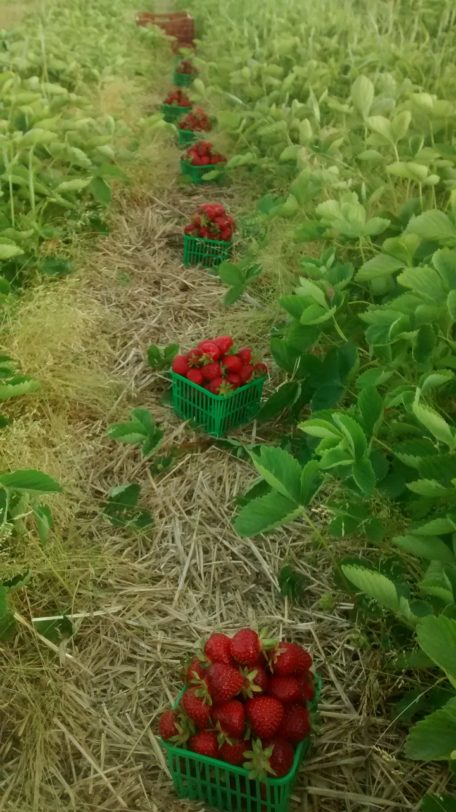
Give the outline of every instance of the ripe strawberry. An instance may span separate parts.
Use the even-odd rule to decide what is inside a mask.
[[[189,748],[196,753],[213,758],[217,758],[218,750],[218,745],[216,733],[210,731],[204,730],[191,737],[189,741]]]
[[[220,392],[220,387],[221,387],[223,383],[223,379],[224,378],[220,377],[212,380],[210,382],[206,387],[208,390],[214,394],[219,394]]]
[[[259,376],[267,375],[268,374],[268,370],[267,366],[263,363],[258,363],[254,365],[254,373],[255,373]]]
[[[280,736],[293,743],[297,743],[307,737],[310,731],[310,719],[308,710],[302,704],[291,704],[286,706],[283,719],[278,731]]]
[[[233,388],[237,388],[242,385],[242,381],[240,375],[236,373],[230,373],[226,376],[229,382]]]
[[[205,674],[205,670],[201,662],[198,658],[193,658],[186,670],[186,683],[199,682],[203,679]]]
[[[269,679],[267,674],[263,666],[256,664],[251,670],[247,669],[243,669],[242,671],[244,678],[244,684],[242,690],[243,696],[249,698],[267,691]]]
[[[195,369],[189,369],[188,373],[187,374],[187,379],[194,383],[199,385],[202,386],[204,381],[202,373],[199,369],[193,368]]]
[[[274,776],[278,778],[286,775],[290,772],[294,759],[294,749],[292,745],[282,737],[276,737],[266,742],[267,751],[271,750],[269,757],[270,770]]]
[[[159,732],[161,737],[165,740],[169,740],[178,735],[179,731],[176,725],[176,715],[174,710],[168,709],[161,716],[159,722]]]
[[[252,377],[254,370],[253,366],[250,364],[245,364],[241,369],[239,373],[242,383],[247,383]]]
[[[208,668],[207,677],[207,681],[210,695],[215,704],[226,702],[238,695],[242,688],[244,683],[244,678],[238,669],[232,666],[221,663],[215,663]]]
[[[233,346],[234,342],[231,336],[221,336],[214,339],[214,344],[215,342],[224,356]]]
[[[202,359],[202,354],[198,349],[192,350],[187,354],[187,362],[189,367],[197,367],[201,365]]]
[[[218,724],[221,730],[226,736],[239,739],[243,736],[245,727],[245,708],[241,701],[234,699],[216,706],[212,711],[212,718],[214,722]]]
[[[234,373],[239,373],[243,365],[241,359],[236,355],[229,355],[224,358],[222,363],[225,367],[227,371]]]
[[[298,679],[292,676],[280,676],[274,675],[269,679],[268,690],[270,694],[280,700],[283,704],[296,703],[301,700],[303,688]]]
[[[252,352],[250,348],[249,347],[245,347],[240,349],[236,354],[240,357],[244,364],[250,364],[252,356]]]
[[[238,766],[243,765],[245,751],[248,750],[248,743],[244,741],[235,741],[231,742],[225,742],[220,746],[217,757],[226,762]]]
[[[173,371],[182,376],[186,376],[188,371],[188,364],[186,356],[182,355],[176,355],[172,363],[172,367]]]
[[[219,346],[214,342],[209,340],[205,340],[198,345],[197,349],[205,356],[207,356],[214,362],[218,361],[221,356],[221,352]]]
[[[301,701],[306,703],[314,699],[315,695],[315,689],[312,672],[308,672],[302,680],[300,680],[301,688]]]
[[[186,714],[195,724],[198,729],[203,729],[207,727],[210,721],[210,706],[201,698],[198,695],[195,688],[188,688],[183,695],[181,700],[181,704]]]
[[[217,362],[213,362],[201,368],[202,375],[205,380],[213,380],[221,377],[222,375],[221,365]]]
[[[204,651],[206,656],[211,663],[222,663],[228,665],[232,664],[231,652],[230,648],[231,644],[230,638],[226,635],[222,633],[213,633],[208,639],[205,645]]]
[[[262,649],[260,638],[254,630],[246,628],[239,631],[234,635],[231,641],[231,654],[234,660],[241,665],[247,667],[253,667],[257,662]]]
[[[284,708],[280,701],[274,697],[262,695],[249,699],[246,705],[247,717],[253,731],[259,738],[264,739],[270,738],[276,734],[282,722],[284,715]]]
[[[283,676],[302,674],[308,671],[312,664],[312,656],[301,646],[295,643],[281,642],[273,652],[272,663],[273,670],[276,675]]]

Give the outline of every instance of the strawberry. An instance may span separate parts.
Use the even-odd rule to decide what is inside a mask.
[[[264,693],[267,691],[269,679],[267,674],[263,666],[256,664],[251,670],[247,669],[243,669],[242,671],[244,678],[244,684],[242,690],[243,697],[251,697],[256,694]]]
[[[222,354],[225,355],[233,346],[234,342],[231,336],[221,336],[214,339],[214,343],[218,346]]]
[[[181,701],[181,705],[187,715],[195,724],[198,729],[203,729],[208,726],[210,719],[210,707],[197,693],[196,688],[188,688],[183,695]]]
[[[189,369],[189,370],[187,374],[187,379],[194,383],[199,385],[202,386],[203,382],[203,376],[200,370],[195,368],[193,369]]]
[[[256,363],[253,368],[254,372],[255,373],[259,376],[267,375],[268,374],[268,370],[267,366],[263,363]]]
[[[314,699],[315,695],[315,689],[312,672],[308,672],[303,679],[300,680],[301,688],[301,701],[308,702]]]
[[[312,664],[312,656],[301,646],[295,643],[281,642],[277,647],[273,653],[272,660],[272,665],[274,673],[280,676],[286,676],[306,673],[310,668]]]
[[[239,373],[243,365],[241,359],[236,355],[229,355],[224,358],[222,363],[225,367],[227,371],[234,373]]]
[[[280,727],[284,716],[284,708],[281,702],[274,697],[263,695],[249,699],[246,705],[247,717],[253,731],[259,738],[264,739],[270,738],[276,734]]]
[[[174,710],[168,709],[161,716],[159,722],[159,732],[161,737],[165,740],[169,740],[178,735],[178,729],[176,723],[176,714]]]
[[[178,374],[186,377],[188,370],[188,364],[186,356],[182,355],[176,355],[172,363],[172,370]]]
[[[284,738],[293,743],[297,743],[307,737],[310,731],[310,719],[308,710],[302,704],[291,704],[286,706],[283,719],[278,731],[279,735]]]
[[[187,355],[187,362],[189,367],[197,367],[201,365],[202,359],[202,353],[198,350],[191,350]]]
[[[243,687],[244,679],[240,671],[232,666],[221,663],[215,663],[208,668],[207,677],[207,681],[210,695],[215,704],[226,702],[238,695]]]
[[[244,364],[249,364],[251,361],[252,356],[252,352],[250,348],[249,347],[245,347],[240,349],[237,353],[238,357],[242,360]]]
[[[303,688],[298,679],[292,676],[280,676],[274,675],[269,679],[268,688],[268,693],[278,699],[284,704],[295,703],[301,700]]]
[[[244,760],[244,754],[248,747],[248,743],[244,741],[233,741],[231,742],[225,742],[220,746],[217,757],[222,760],[233,765],[239,766],[243,764]]]
[[[238,388],[242,383],[241,376],[236,373],[230,373],[226,376],[229,382],[232,386],[234,388]]]
[[[215,362],[218,361],[221,356],[221,352],[219,348],[215,342],[209,340],[205,340],[198,345],[197,350],[201,352],[203,356],[207,356]]]
[[[205,670],[201,662],[198,658],[193,658],[186,670],[186,676],[185,674],[186,682],[189,683],[195,682],[198,683],[203,679],[205,674]]]
[[[262,649],[260,638],[254,630],[246,628],[239,631],[232,637],[230,647],[231,655],[236,662],[245,667],[253,667],[257,662]]]
[[[216,758],[218,753],[218,745],[216,733],[205,730],[197,733],[189,739],[189,747],[192,751],[205,756],[213,758]]]
[[[206,656],[211,663],[222,663],[228,665],[232,665],[231,650],[231,641],[229,637],[222,633],[213,633],[206,642],[204,651]]]
[[[247,383],[252,377],[254,370],[252,365],[250,364],[245,364],[241,369],[239,373],[242,383]]]
[[[234,699],[216,706],[212,712],[212,718],[215,723],[218,723],[219,728],[227,737],[240,739],[243,736],[245,727],[245,712],[244,705],[238,700]]]
[[[288,741],[280,737],[276,737],[266,742],[267,751],[271,751],[269,757],[269,762],[270,770],[274,776],[278,778],[286,775],[290,772],[294,759],[294,748]]]
[[[220,387],[221,387],[223,383],[223,379],[224,378],[220,377],[212,380],[206,386],[207,389],[214,394],[219,394],[220,392]]]
[[[202,375],[205,380],[213,380],[222,377],[222,372],[220,364],[216,362],[213,362],[201,368]]]

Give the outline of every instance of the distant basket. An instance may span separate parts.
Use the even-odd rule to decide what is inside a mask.
[[[193,184],[198,184],[211,183],[223,181],[225,165],[224,163],[213,164],[209,164],[202,166],[197,166],[192,164],[184,159],[181,159],[180,163],[182,176],[189,178]],[[216,177],[207,180],[203,177],[216,169],[218,173]]]
[[[206,268],[213,267],[228,259],[232,252],[232,241],[227,241],[196,237],[184,234],[184,265],[187,267],[199,264]]]
[[[178,51],[180,47],[194,48],[195,31],[193,18],[185,12],[155,14],[148,12],[138,12],[136,19],[137,25],[143,27],[154,25],[160,28],[169,36],[175,39],[173,46],[173,50]]]

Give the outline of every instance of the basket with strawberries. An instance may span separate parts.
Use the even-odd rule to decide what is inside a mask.
[[[200,205],[193,216],[191,223],[184,227],[184,266],[189,266],[201,264],[205,267],[212,267],[229,258],[232,248],[232,237],[236,227],[234,219],[227,213],[225,208],[222,204],[214,203],[205,203]]]
[[[197,72],[196,68],[189,59],[184,59],[179,62],[175,69],[174,76],[174,84],[179,87],[187,87],[191,85]]]
[[[204,175],[217,168],[222,169],[226,163],[226,157],[215,151],[211,142],[201,140],[189,147],[181,159],[181,170],[183,175],[189,177],[193,183],[199,184],[206,182]],[[209,180],[214,180],[218,176],[215,176]]]
[[[165,99],[161,107],[161,111],[166,122],[173,122],[178,120],[192,108],[193,104],[187,95],[179,88],[177,88],[170,92]]]
[[[267,374],[267,366],[263,363],[254,361],[250,347],[243,347],[235,352],[233,337],[226,335],[210,340],[204,340],[186,354],[176,355],[173,361],[171,373],[172,383],[172,404],[177,415],[183,419],[196,421],[209,435],[222,436],[230,429],[234,428],[252,419],[259,409],[264,382]]]
[[[313,714],[316,710],[321,686],[319,678],[313,674],[311,654],[299,644],[268,639],[247,627],[230,637],[221,633],[213,633],[205,643],[204,652],[193,658],[185,670],[184,686],[174,707],[165,711],[160,718],[159,731],[168,756],[169,767],[180,796],[187,797],[239,812],[245,809],[247,801],[250,812],[286,812],[298,765],[309,748]]]
[[[197,132],[209,132],[212,128],[212,123],[206,112],[201,107],[197,107],[181,119],[177,125],[179,129],[178,138],[178,145],[184,147],[194,142],[198,138]]]

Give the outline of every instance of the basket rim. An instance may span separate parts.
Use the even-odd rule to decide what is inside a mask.
[[[233,240],[219,240],[203,237],[198,237],[188,234],[184,234],[184,242],[189,241],[200,243],[217,245],[224,246],[233,246]]]
[[[258,377],[237,388],[233,392],[226,395],[218,395],[213,393],[201,386],[189,380],[183,376],[175,372],[171,368],[170,372],[172,381],[180,381],[184,382],[191,387],[205,394],[212,400],[216,402],[224,402],[238,393],[246,390],[265,381],[267,377],[266,375]]]
[[[218,167],[222,168],[226,167],[226,161],[215,164],[210,164],[197,166],[197,165],[192,164],[184,158],[181,157],[180,161],[182,166],[183,165],[193,170],[199,170],[197,171],[203,170],[206,172],[214,170]]]
[[[202,755],[178,746],[172,744],[159,737],[161,743],[167,752],[174,755],[188,758],[190,756],[192,759],[220,769],[221,765],[228,772],[232,774],[236,774],[245,778],[249,778],[249,773],[247,769],[243,767],[239,767],[211,757]],[[277,787],[285,786],[292,782],[296,776],[298,770],[303,757],[307,752],[310,746],[311,740],[311,736],[309,735],[299,743],[296,748],[292,766],[290,770],[285,776],[277,778],[271,777],[267,777],[263,779],[253,779],[260,783]],[[312,672],[315,679],[316,687],[316,691],[314,699],[310,705],[312,709],[316,709],[321,693],[322,687],[322,681],[318,672]],[[173,706],[175,708],[178,704],[185,690],[185,684],[179,693]]]
[[[161,105],[162,110],[163,109],[176,111],[189,111],[192,109],[192,105],[190,106],[184,106],[184,107],[179,105],[169,104],[163,102]]]

